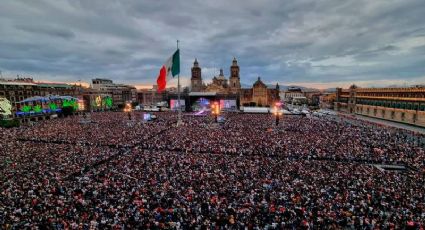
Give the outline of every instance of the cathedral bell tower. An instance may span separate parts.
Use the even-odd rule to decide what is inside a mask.
[[[230,74],[229,83],[229,87],[232,93],[238,93],[241,87],[240,81],[240,77],[239,72],[240,70],[235,57],[232,62],[232,64],[230,68]]]
[[[191,91],[194,92],[201,92],[203,89],[202,78],[201,73],[201,69],[197,60],[196,58],[191,69]]]

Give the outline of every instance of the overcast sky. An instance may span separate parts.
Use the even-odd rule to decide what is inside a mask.
[[[241,69],[241,81],[245,84],[252,84],[259,75],[266,83],[296,84],[322,88],[348,85],[352,83],[367,86],[379,86],[395,84],[425,84],[425,0],[291,0],[223,0],[176,1],[154,0],[145,1],[139,0],[112,1],[98,0],[53,0],[35,1],[4,0],[0,6],[0,67],[3,77],[12,77],[17,75],[32,76],[37,80],[62,81],[72,82],[78,80],[88,81],[94,77],[109,78],[117,82],[142,85],[151,85],[155,82],[160,67],[176,49],[176,39],[181,40],[181,73],[187,81],[194,58],[197,57],[202,69],[203,79],[208,80],[222,68],[227,77],[233,56],[237,58]]]

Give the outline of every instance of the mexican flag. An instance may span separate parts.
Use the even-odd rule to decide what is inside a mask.
[[[162,66],[160,70],[160,72],[157,79],[158,91],[159,92],[165,90],[167,82],[173,77],[179,74],[180,72],[180,60],[179,49],[177,49],[174,53]]]

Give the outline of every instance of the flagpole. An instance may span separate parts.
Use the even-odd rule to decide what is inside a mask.
[[[182,124],[181,117],[181,111],[182,113],[181,109],[180,90],[180,72],[179,70],[178,77],[178,105],[179,105],[178,116],[177,126],[180,126],[181,122]],[[177,50],[179,50],[179,40],[177,40]],[[180,66],[180,61],[179,64]],[[180,60],[180,57],[179,58]]]

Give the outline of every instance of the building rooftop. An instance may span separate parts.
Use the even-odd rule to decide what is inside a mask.
[[[3,85],[30,85],[35,86],[36,84],[34,83],[24,82],[8,81],[0,81],[0,84]]]
[[[74,86],[62,83],[34,83],[38,86],[43,87],[59,88],[71,88]]]

